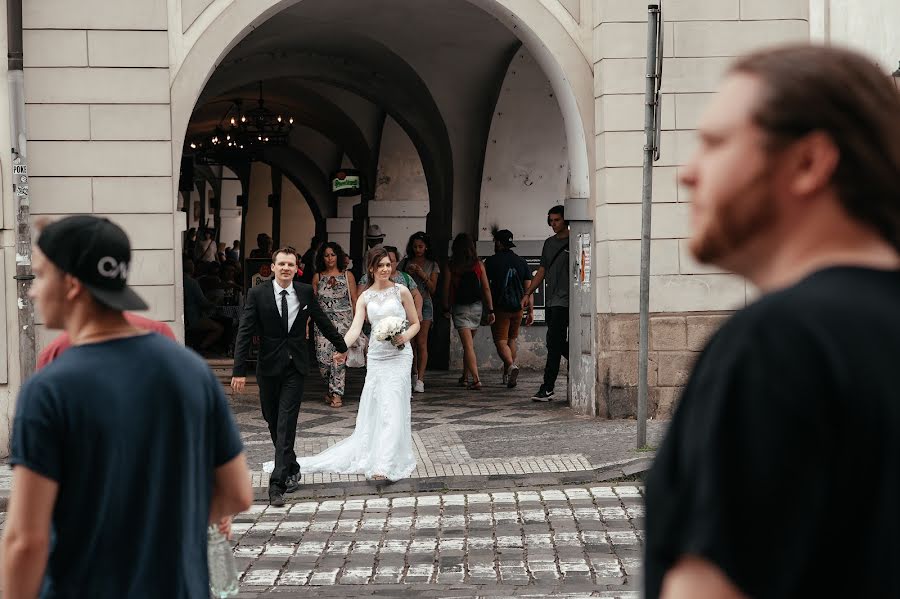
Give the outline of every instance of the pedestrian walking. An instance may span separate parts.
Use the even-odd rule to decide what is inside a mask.
[[[317,270],[317,257],[322,249],[324,242],[317,236],[313,236],[310,242],[310,246],[302,256],[300,268],[301,272],[300,278],[301,282],[312,284],[313,278]]]
[[[71,338],[66,331],[63,331],[58,335],[41,350],[36,362],[36,370],[40,370],[52,362],[72,346]],[[176,337],[168,324],[141,316],[141,315],[129,312],[124,312],[123,316],[131,325],[138,329],[157,333],[175,341]]]
[[[459,380],[459,384],[471,390],[482,390],[482,385],[480,380],[474,344],[474,338],[481,323],[484,310],[488,312],[487,324],[494,324],[495,317],[490,287],[483,265],[478,257],[473,237],[465,233],[460,233],[455,237],[451,247],[452,254],[448,264],[450,276],[444,278],[443,301],[445,308],[445,317],[452,318],[453,326],[457,331],[463,350],[463,373]],[[471,374],[472,383],[466,382]]]
[[[407,245],[405,259],[399,264],[398,269],[409,274],[415,282],[421,294],[423,301],[421,313],[420,329],[413,341],[414,357],[414,362],[416,370],[416,378],[413,388],[414,392],[421,393],[425,392],[424,381],[428,358],[428,342],[429,334],[434,318],[434,306],[433,297],[436,291],[440,269],[432,253],[430,236],[420,231],[411,236]]]
[[[355,280],[352,273],[344,268],[345,254],[341,246],[334,242],[326,242],[321,248],[316,259],[316,271],[312,279],[312,285],[323,311],[340,335],[345,335],[351,326],[353,318],[353,308],[356,302],[357,293]],[[342,406],[342,399],[345,393],[346,364],[343,360],[338,362],[333,359],[336,350],[334,346],[318,327],[315,327],[316,356],[320,372],[327,386],[326,399],[331,407],[338,408]]]
[[[545,311],[547,355],[542,385],[532,398],[535,401],[552,401],[554,390],[560,367],[561,357],[568,361],[569,349],[568,334],[569,312],[569,279],[568,275],[569,255],[569,236],[568,223],[565,219],[563,206],[557,205],[548,210],[547,223],[553,231],[554,235],[546,239],[543,246],[540,265],[525,292],[521,305],[523,311],[533,304],[533,294],[546,279]]]
[[[300,483],[300,473],[294,450],[297,421],[303,393],[304,380],[308,373],[309,363],[306,334],[310,317],[326,338],[342,353],[348,351],[344,341],[320,306],[310,285],[294,281],[299,261],[296,252],[288,247],[274,252],[271,266],[274,277],[271,283],[262,284],[250,289],[247,294],[236,340],[233,373],[231,385],[235,392],[242,392],[245,387],[250,342],[253,336],[260,336],[260,348],[257,363],[257,375],[262,413],[267,423],[275,452],[274,465],[269,482],[269,499],[272,506],[284,506],[284,493],[296,492]]]
[[[697,360],[646,484],[646,597],[900,597],[900,582],[894,572],[900,557],[900,410],[895,372],[900,343],[900,96],[889,77],[863,56],[835,47],[797,45],[759,51],[734,62],[700,121],[698,150],[679,172],[681,183],[692,193],[690,251],[698,261],[744,276],[762,293],[758,300],[733,316],[715,334]],[[846,520],[856,480],[863,484],[864,509],[853,511],[853,547],[834,549],[835,524]]]
[[[76,215],[47,225],[39,234],[34,251],[34,283],[29,293],[50,329],[66,329],[73,346],[26,382],[19,393],[10,448],[13,480],[3,539],[3,592],[6,597],[84,597],[99,598],[146,597],[197,598],[209,595],[207,567],[207,524],[217,522],[227,533],[230,516],[249,508],[253,500],[249,474],[239,434],[222,389],[214,374],[196,354],[161,336],[131,326],[122,311],[147,309],[145,302],[125,283],[131,258],[129,239],[120,228],[106,219]]]
[[[203,240],[196,246],[196,259],[200,262],[216,262],[218,254],[218,245],[213,236],[214,232],[212,230],[206,229],[203,234]]]
[[[485,259],[485,268],[490,287],[495,309],[495,321],[491,327],[494,344],[503,363],[502,382],[509,388],[516,388],[519,369],[516,361],[517,355],[517,337],[523,318],[523,299],[526,299],[527,312],[529,325],[533,322],[533,295],[525,297],[525,291],[532,279],[531,270],[525,260],[512,251],[515,246],[512,231],[502,229],[493,232],[495,254]]]

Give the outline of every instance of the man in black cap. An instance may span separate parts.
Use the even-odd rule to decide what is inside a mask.
[[[26,382],[20,391],[12,434],[10,463],[14,466],[12,490],[2,546],[4,593],[12,597],[151,597],[188,598],[208,596],[205,527],[214,521],[227,531],[230,516],[248,508],[252,501],[249,473],[240,438],[220,384],[200,357],[169,339],[137,329],[126,321],[123,310],[146,310],[146,303],[126,284],[131,255],[129,240],[122,230],[107,219],[78,215],[45,226],[34,248],[34,284],[29,293],[50,329],[65,329],[74,346]]]
[[[496,314],[495,322],[491,325],[492,335],[498,354],[503,362],[503,383],[512,389],[516,386],[519,369],[516,363],[517,353],[517,339],[523,316],[522,304],[526,289],[532,278],[531,271],[525,260],[512,251],[515,246],[512,231],[504,229],[493,231],[495,254],[485,259],[485,269],[489,281]],[[525,302],[528,312],[529,325],[533,320],[533,296],[529,296],[529,300]]]

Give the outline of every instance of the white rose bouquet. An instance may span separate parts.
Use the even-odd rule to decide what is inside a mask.
[[[374,326],[371,332],[374,338],[381,341],[389,341],[396,346],[400,350],[404,349],[405,344],[401,344],[397,345],[394,338],[409,329],[409,322],[403,318],[390,316],[382,319]]]

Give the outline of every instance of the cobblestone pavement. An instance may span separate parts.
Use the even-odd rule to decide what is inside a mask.
[[[649,455],[635,450],[636,422],[627,420],[610,421],[574,415],[565,400],[565,378],[558,381],[559,400],[547,403],[532,402],[529,397],[540,385],[542,373],[522,371],[517,389],[508,389],[500,383],[499,373],[482,372],[483,391],[469,391],[457,386],[455,373],[429,373],[425,394],[415,394],[412,401],[412,421],[414,448],[418,466],[411,478],[471,476],[521,476],[530,474],[587,471],[644,459]],[[317,375],[308,378],[299,420],[296,448],[298,455],[312,455],[352,434],[365,372],[352,368],[348,374],[347,392],[342,409],[331,408],[323,400],[325,389]],[[262,471],[262,463],[272,459],[272,448],[266,422],[262,419],[256,387],[250,379],[247,392],[231,398],[257,488],[268,486],[268,477]],[[315,474],[304,478],[304,483],[317,484],[363,481],[362,476]],[[648,444],[656,447],[664,432],[665,422],[651,421],[648,425]],[[230,380],[230,363],[211,363],[223,383]]]
[[[233,545],[242,580],[241,597],[379,596],[396,597],[502,597],[506,596],[639,597],[639,570],[642,551],[644,514],[641,488],[633,485],[558,487],[456,493],[358,497],[318,501],[301,501],[278,509],[260,503],[235,519]]]

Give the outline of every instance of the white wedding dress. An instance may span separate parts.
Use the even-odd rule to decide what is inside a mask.
[[[411,369],[413,356],[410,342],[401,350],[387,341],[379,341],[371,338],[369,342],[366,379],[362,393],[354,431],[352,435],[317,455],[297,459],[302,474],[325,472],[344,474],[382,475],[391,480],[405,479],[417,468],[412,446],[410,398],[411,394]],[[362,295],[366,305],[368,319],[374,328],[380,320],[386,317],[406,318],[406,312],[400,300],[399,289],[396,285],[383,291],[366,290]]]

